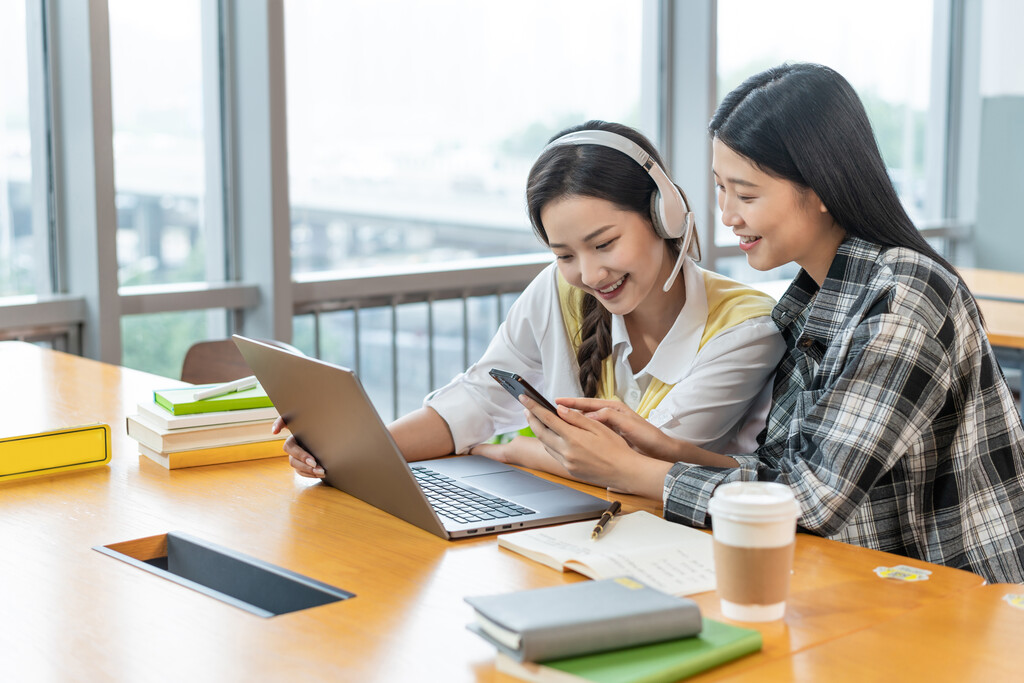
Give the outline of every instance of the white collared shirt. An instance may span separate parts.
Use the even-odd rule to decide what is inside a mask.
[[[682,269],[687,295],[681,312],[645,368],[635,374],[628,363],[632,349],[622,316],[613,315],[611,325],[616,393],[625,404],[635,410],[652,377],[675,386],[649,416],[649,421],[670,435],[718,452],[748,452],[756,446],[754,439],[763,426],[770,399],[768,382],[785,348],[771,316],[756,317],[721,331],[700,347],[708,315],[708,305],[702,269],[687,258]],[[576,359],[565,330],[559,302],[556,264],[552,264],[539,274],[517,299],[480,360],[423,401],[448,423],[458,454],[498,434],[517,430],[527,425],[522,406],[487,374],[491,367],[518,373],[550,399],[582,396]]]

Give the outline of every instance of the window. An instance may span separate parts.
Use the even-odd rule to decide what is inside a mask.
[[[45,252],[37,251],[33,237],[33,222],[44,207],[33,207],[34,184],[43,180],[32,176],[32,142],[30,132],[26,2],[5,2],[0,5],[0,90],[0,297],[6,296],[43,293],[49,290],[49,286],[38,286],[36,278],[48,277],[48,265],[45,260]]]
[[[199,311],[133,315],[122,319],[122,366],[177,379],[181,374],[182,364],[187,351],[193,343],[208,338],[206,332],[210,316],[219,314]]]
[[[118,282],[122,286],[152,285],[223,280],[223,241],[207,231],[223,229],[220,222],[210,226],[205,219],[205,160],[201,0],[160,4],[110,0],[109,7],[117,231]],[[193,341],[226,336],[225,312],[187,311],[122,317],[122,365],[174,377],[179,377],[182,359]]]
[[[641,4],[610,0],[549,3],[542,0],[502,3],[455,0],[441,2],[286,0],[285,13],[293,273],[300,274],[399,263],[428,262],[542,251],[528,224],[523,196],[528,169],[548,138],[562,128],[594,117],[637,125],[640,119]]]
[[[918,221],[924,218],[926,190],[925,142],[930,100],[933,0],[908,0],[904,2],[869,0],[857,4],[791,0],[766,3],[755,0],[718,0],[718,101],[748,76],[784,61],[807,61],[829,65],[847,78],[863,100],[894,184],[911,218]],[[717,260],[717,269],[743,279],[764,278],[753,274],[742,257]],[[716,244],[731,245],[736,241],[729,228],[721,225],[720,213],[716,215]],[[769,277],[782,278],[795,272],[773,272]]]
[[[203,106],[200,0],[159,4],[134,2],[130,0],[110,0],[109,4],[116,196],[118,220],[117,244],[120,285],[135,285],[202,281],[206,279],[204,223],[202,213],[204,190]]]

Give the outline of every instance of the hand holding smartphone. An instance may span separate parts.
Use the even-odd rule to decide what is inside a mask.
[[[493,368],[488,373],[518,401],[519,397],[524,394],[546,409],[557,415],[557,410],[555,406],[538,392],[532,385],[519,375],[513,373]]]

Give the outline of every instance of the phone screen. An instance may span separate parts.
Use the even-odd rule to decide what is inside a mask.
[[[538,391],[523,378],[517,374],[493,368],[488,373],[513,396],[518,400],[519,396],[524,394],[539,404],[543,407],[557,415],[557,410],[555,406],[538,392]]]

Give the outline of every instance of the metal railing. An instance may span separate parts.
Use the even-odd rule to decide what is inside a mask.
[[[550,253],[515,257],[499,257],[445,264],[442,271],[436,265],[365,271],[351,274],[322,274],[297,280],[293,286],[296,344],[311,350],[314,356],[354,368],[380,412],[386,416],[388,406],[393,417],[401,415],[454,374],[469,366],[483,349],[507,314],[508,307],[538,272],[551,262]],[[403,312],[419,319],[402,327]],[[413,366],[412,372],[400,371],[403,363]],[[441,355],[447,357],[448,363],[438,363]]]
[[[298,275],[292,285],[293,314],[296,344],[320,358],[351,366],[361,375],[382,414],[404,412],[402,403],[417,400],[477,359],[519,293],[552,258],[547,252],[527,255],[482,258],[465,261]],[[47,297],[19,297],[6,299],[0,324],[0,339],[20,339],[75,353],[81,353],[82,322],[86,319],[82,298],[60,295]],[[174,286],[122,288],[122,314],[201,309],[229,299],[231,307],[244,308],[259,296],[254,285],[197,285],[185,292]],[[971,225],[944,223],[922,226],[922,232],[946,256],[956,260],[955,248],[970,241]],[[409,317],[420,319],[416,324],[405,323]],[[415,367],[401,371],[403,364]]]
[[[59,295],[38,296],[27,295],[6,298],[0,308],[0,341],[15,340],[41,344],[57,350],[81,355],[81,337],[82,325],[85,319],[85,301],[78,297]]]

